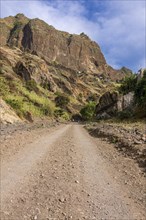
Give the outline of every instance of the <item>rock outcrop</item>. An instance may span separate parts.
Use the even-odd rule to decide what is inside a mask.
[[[0,43],[2,47],[7,45],[12,48],[17,47],[24,51],[34,54],[42,58],[46,61],[50,63],[54,62],[55,63],[70,69],[77,71],[86,72],[94,74],[99,74],[103,73],[107,78],[114,80],[120,80],[125,75],[125,71],[121,70],[115,70],[107,64],[103,54],[99,46],[96,42],[90,40],[88,36],[83,33],[79,35],[74,34],[70,34],[66,32],[56,30],[55,28],[49,25],[43,21],[39,19],[29,19],[22,14],[19,14],[14,17],[11,16],[0,20],[1,30],[1,39]]]
[[[129,92],[128,94],[121,96],[119,96],[117,103],[117,111],[123,111],[127,109],[130,109],[128,110],[132,109],[134,102],[134,92]]]
[[[0,98],[0,123],[6,124],[9,123],[9,124],[18,123],[22,122],[22,121],[16,114],[12,108],[10,108],[10,106],[6,104],[6,102]]]
[[[41,58],[42,56],[46,61],[50,62],[54,61],[66,67],[76,70],[85,71],[87,70],[93,72],[100,66],[105,65],[106,63],[105,59],[102,53],[98,44],[90,40],[87,36],[82,33],[81,35],[73,35],[66,32],[59,31],[47,24],[43,21],[38,19],[34,19],[30,20],[23,15],[19,14],[14,17],[9,17],[1,20],[1,24],[2,34],[1,46],[9,45],[11,47],[15,46],[20,48],[24,50],[28,50],[31,54],[32,53],[38,54]]]
[[[125,95],[121,95],[116,92],[110,93],[112,92],[107,92],[101,96],[99,100],[99,102],[96,107],[96,114],[97,118],[107,118],[114,115],[118,112],[124,111],[125,110],[132,109],[133,104],[134,100],[134,94],[135,93],[131,92]]]
[[[96,113],[99,114],[105,112],[109,113],[110,112],[115,112],[117,109],[118,93],[114,92],[113,93],[107,92],[104,95],[103,93],[103,97],[102,95],[99,100],[99,104],[96,107]]]

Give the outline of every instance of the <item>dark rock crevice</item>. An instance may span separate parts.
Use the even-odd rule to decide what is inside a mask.
[[[26,81],[32,80],[31,79],[31,75],[27,68],[24,66],[22,62],[18,62],[15,68],[15,72]]]
[[[31,29],[29,25],[29,23],[23,28],[23,32],[22,45],[24,49],[29,49],[31,51],[35,52],[35,50],[33,50],[33,34]]]

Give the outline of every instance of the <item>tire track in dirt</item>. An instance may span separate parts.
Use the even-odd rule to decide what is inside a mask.
[[[45,136],[28,145],[27,144],[23,150],[24,151],[20,151],[9,160],[9,163],[2,162],[1,165],[1,199],[2,203],[3,201],[9,194],[15,186],[17,184],[21,184],[23,181],[24,176],[27,176],[29,172],[32,168],[36,164],[38,160],[42,160],[44,155],[47,153],[48,149],[56,140],[62,136],[64,132],[68,129],[70,125],[67,125],[57,130],[49,135]]]

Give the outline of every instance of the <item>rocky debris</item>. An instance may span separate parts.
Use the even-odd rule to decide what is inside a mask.
[[[116,92],[110,93],[112,92],[106,92],[100,97],[99,102],[96,107],[96,110],[95,110],[97,118],[99,119],[102,118],[107,119],[114,115],[118,112],[125,111],[123,110],[131,109],[133,106],[134,98],[134,94],[135,93],[131,92],[125,95],[121,95]]]
[[[74,180],[76,181],[74,182],[78,184],[80,182],[78,180]]]
[[[104,112],[102,113],[97,115],[96,118],[99,119],[110,119],[111,117],[108,113]]]
[[[56,120],[40,119],[36,119],[32,122],[34,123],[28,123],[27,121],[23,121],[23,124],[22,121],[15,123],[2,123],[0,127],[1,141],[2,139],[6,139],[10,138],[19,131],[19,133],[22,133],[22,135],[24,131],[29,132],[34,131],[32,130],[37,130],[42,128],[46,128],[55,127],[61,124],[59,123],[61,122],[54,121]]]
[[[66,198],[62,197],[60,199],[59,197],[59,202],[64,203],[66,200]]]
[[[134,127],[128,128],[126,128],[122,126],[114,124],[102,123],[96,123],[92,125],[87,125],[86,127],[91,135],[97,137],[102,138],[107,141],[107,140],[114,144],[116,148],[126,156],[133,158],[135,160],[136,160],[140,167],[142,167],[145,172],[146,170],[146,137],[144,125],[140,128],[139,129]]]

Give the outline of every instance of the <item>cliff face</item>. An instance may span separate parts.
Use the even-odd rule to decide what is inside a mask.
[[[19,14],[14,17],[9,17],[1,20],[2,35],[1,46],[9,45],[11,47],[15,46],[28,51],[34,53],[43,58],[48,62],[54,61],[66,67],[76,70],[83,71],[96,72],[99,67],[106,65],[106,62],[98,44],[92,41],[84,34],[76,35],[72,35],[68,33],[57,30],[51,26],[50,26],[43,21],[38,19],[34,19],[30,20],[23,15]]]
[[[11,16],[0,20],[1,36],[0,43],[1,47],[0,52],[1,59],[0,64],[0,79],[3,81],[5,77],[7,82],[11,79],[12,81],[19,80],[21,84],[30,80],[34,80],[38,85],[46,89],[50,92],[52,101],[53,101],[57,92],[65,93],[74,99],[71,111],[74,111],[75,108],[79,109],[86,101],[92,100],[96,101],[104,93],[108,90],[112,90],[115,86],[115,83],[122,79],[129,70],[125,69],[115,70],[107,64],[103,54],[98,44],[90,40],[90,38],[83,33],[79,35],[69,33],[56,30],[55,28],[38,19],[29,19],[22,14],[19,14],[14,17]]]
[[[26,25],[28,21],[29,23],[29,19],[27,18],[22,14],[19,14],[14,17],[12,16],[7,17],[3,19],[0,19],[1,38],[0,43],[1,46],[9,45],[10,46],[21,46],[21,42],[23,37],[23,29],[25,25]]]

